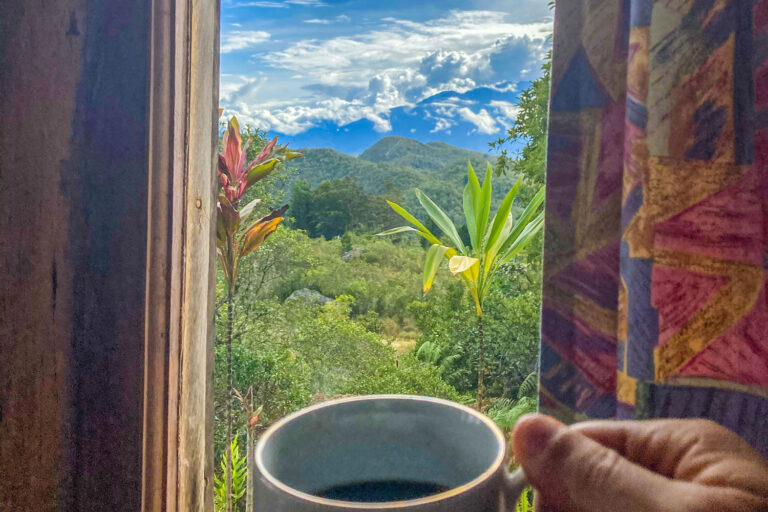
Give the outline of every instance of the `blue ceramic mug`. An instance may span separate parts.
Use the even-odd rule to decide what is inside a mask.
[[[502,433],[490,419],[474,410],[449,401],[426,397],[402,395],[378,395],[337,400],[310,407],[288,416],[270,427],[258,442],[254,459],[255,471],[254,508],[256,512],[341,512],[364,511],[441,512],[496,512],[513,509],[526,483],[521,471],[509,474],[505,468],[506,442]]]

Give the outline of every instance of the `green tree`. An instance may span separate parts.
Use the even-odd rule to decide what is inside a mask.
[[[387,206],[386,201],[382,196],[366,193],[354,178],[345,177],[338,179],[322,181],[313,191],[307,182],[301,179],[295,181],[292,188],[291,200],[293,207],[292,211],[296,227],[306,230],[311,237],[322,237],[329,239],[339,236],[351,230],[379,229],[394,221],[395,217]]]
[[[551,50],[547,56],[542,67],[542,75],[532,82],[530,86],[522,91],[518,99],[518,112],[512,126],[507,131],[506,136],[488,144],[491,148],[500,150],[496,170],[497,174],[503,174],[509,172],[522,176],[536,184],[543,184],[546,159],[548,115],[550,84],[551,78]],[[510,158],[505,147],[509,143],[522,143],[523,147],[516,159]]]
[[[468,247],[462,241],[454,224],[442,209],[421,191],[416,191],[419,202],[429,216],[438,226],[451,246],[445,244],[412,215],[397,204],[390,202],[390,206],[412,225],[393,229],[380,234],[384,235],[412,231],[417,233],[432,244],[427,252],[423,277],[424,294],[430,289],[441,261],[447,259],[452,273],[461,277],[475,304],[477,323],[478,368],[477,377],[477,408],[483,409],[483,379],[486,369],[483,351],[483,305],[499,268],[513,260],[535,237],[543,226],[544,214],[540,209],[544,198],[544,186],[539,190],[520,216],[516,220],[511,214],[513,202],[521,186],[520,180],[506,195],[494,217],[490,219],[493,170],[489,163],[482,187],[470,163],[468,167],[468,181],[463,194],[463,208],[471,242]]]

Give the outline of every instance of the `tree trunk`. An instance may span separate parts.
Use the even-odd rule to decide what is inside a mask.
[[[478,367],[477,390],[477,407],[479,411],[482,411],[483,390],[483,379],[485,371],[485,364],[483,350],[484,337],[483,330],[483,323],[482,316],[478,316]]]
[[[231,449],[233,429],[232,428],[232,360],[232,335],[234,318],[233,317],[233,291],[230,287],[228,291],[227,316],[228,323],[227,330],[227,383],[226,406],[226,473],[225,477],[226,481],[226,504],[225,508],[226,512],[233,512],[232,493],[232,453]]]

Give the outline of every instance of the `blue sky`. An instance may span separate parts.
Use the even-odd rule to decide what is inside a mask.
[[[391,109],[408,109],[444,90],[465,93],[483,87],[512,92],[540,73],[541,60],[549,44],[552,19],[545,0],[223,0],[221,23],[221,104],[227,115],[237,115],[241,122],[296,138],[321,126],[355,126],[357,130],[373,130],[379,137],[392,133]],[[514,102],[497,99],[488,103],[449,104],[431,111],[428,130],[417,133],[422,138],[446,136],[460,127],[491,139],[501,134],[515,113]]]

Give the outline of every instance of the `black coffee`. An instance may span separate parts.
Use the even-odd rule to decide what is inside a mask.
[[[368,481],[334,486],[315,493],[318,496],[325,498],[344,501],[361,502],[385,502],[415,499],[437,494],[451,488],[437,483],[405,480],[387,480],[385,481]]]

